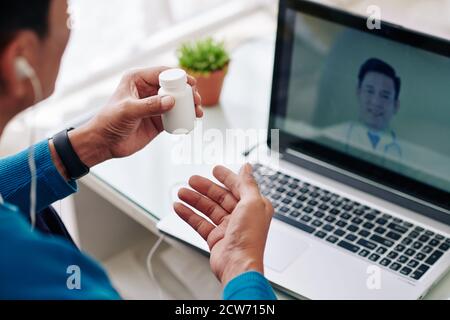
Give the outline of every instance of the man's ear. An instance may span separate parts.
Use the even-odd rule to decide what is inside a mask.
[[[17,73],[16,62],[19,57],[25,58],[32,66],[36,65],[39,41],[35,33],[28,31],[21,31],[14,36],[14,37],[4,49],[1,55],[0,62],[0,75],[3,88],[3,94],[13,97],[17,99],[22,99],[29,95],[30,87],[29,80],[22,77]]]

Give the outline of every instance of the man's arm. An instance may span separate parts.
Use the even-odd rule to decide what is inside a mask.
[[[37,203],[36,208],[38,212],[55,202],[64,198],[72,194],[77,191],[77,184],[73,181],[67,181],[58,170],[52,158],[50,149],[49,142],[46,140],[34,146],[35,150],[35,154],[37,186]],[[19,207],[21,211],[25,213],[29,212],[31,176],[28,163],[28,149],[16,155],[9,157],[0,160],[0,193],[6,202],[13,204]]]

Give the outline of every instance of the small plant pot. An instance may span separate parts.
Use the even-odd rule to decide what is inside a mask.
[[[211,73],[207,74],[196,74],[195,72],[191,73],[197,80],[197,88],[202,98],[202,105],[206,107],[210,107],[218,105],[219,103],[224,81],[228,71],[228,67],[223,68],[225,69],[215,71]]]

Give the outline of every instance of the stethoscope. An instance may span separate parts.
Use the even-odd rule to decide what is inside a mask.
[[[387,143],[384,147],[383,154],[384,161],[386,157],[386,156],[391,150],[395,150],[397,153],[400,159],[402,158],[402,150],[398,142],[397,137],[394,131],[391,130],[390,133],[392,140],[393,141],[388,144]],[[353,122],[349,128],[347,135],[346,152],[349,153],[350,149],[349,150],[350,146],[351,137],[354,127],[354,126]],[[375,150],[375,147],[372,147],[373,150]]]

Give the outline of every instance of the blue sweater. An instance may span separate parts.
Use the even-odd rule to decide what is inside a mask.
[[[99,299],[120,299],[119,295],[113,287],[104,270],[93,260],[79,251],[70,244],[64,240],[46,236],[37,232],[32,232],[28,219],[29,205],[30,173],[28,167],[27,150],[18,155],[0,160],[0,191],[5,203],[0,206],[0,299],[78,299],[82,300]],[[75,181],[68,182],[60,175],[53,163],[47,141],[43,141],[35,146],[35,157],[37,168],[37,208],[38,212],[55,202],[69,196],[78,190]],[[256,272],[249,272],[239,276],[231,281],[224,290],[224,299],[235,300],[253,299],[258,300],[274,300],[275,296],[269,283],[262,275]]]

